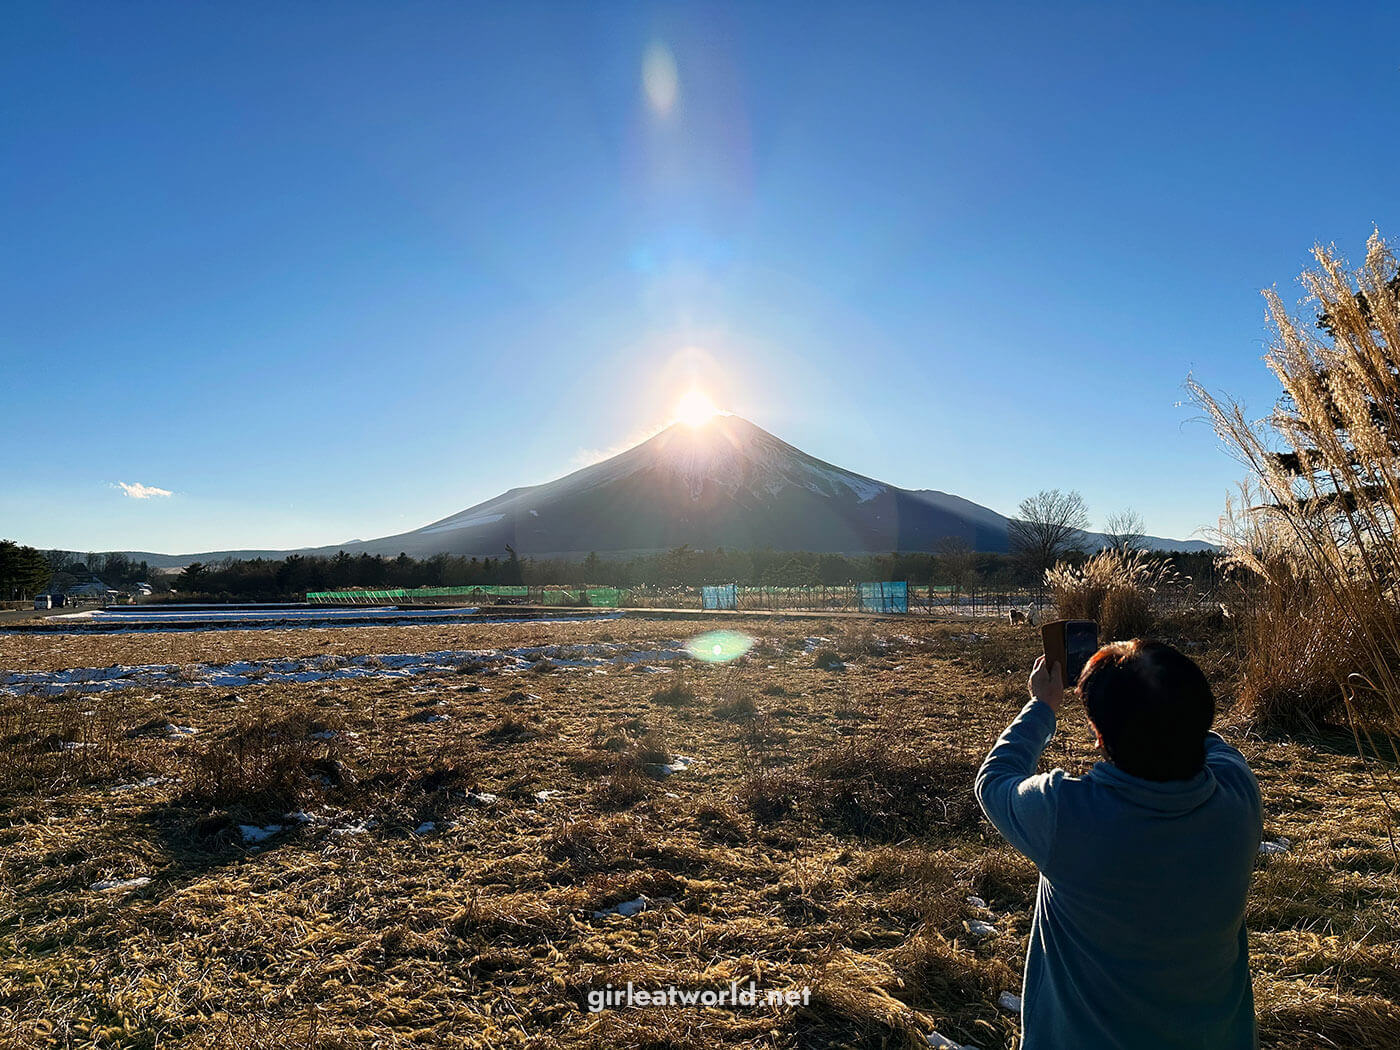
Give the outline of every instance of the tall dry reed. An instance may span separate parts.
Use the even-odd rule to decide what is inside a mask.
[[[1364,265],[1352,273],[1333,248],[1315,247],[1316,267],[1301,275],[1307,294],[1300,316],[1291,315],[1275,290],[1264,291],[1276,339],[1264,360],[1282,384],[1283,397],[1269,419],[1252,422],[1237,402],[1210,394],[1194,381],[1190,387],[1229,449],[1245,464],[1259,502],[1235,508],[1225,537],[1231,557],[1253,576],[1260,592],[1242,638],[1256,694],[1273,690],[1275,712],[1291,679],[1306,717],[1317,711],[1315,675],[1323,668],[1358,737],[1393,736],[1400,730],[1400,620],[1396,614],[1400,569],[1400,325],[1395,258],[1377,232],[1369,239]]]
[[[1140,550],[1105,549],[1079,566],[1060,564],[1045,573],[1045,582],[1051,593],[1058,615],[1067,618],[1097,620],[1104,640],[1127,639],[1147,633],[1156,621],[1159,599],[1170,589],[1185,581],[1169,562]]]
[[[1216,536],[1225,550],[1225,570],[1217,594],[1234,635],[1242,670],[1238,701],[1243,712],[1260,725],[1288,730],[1311,730],[1346,717],[1341,683],[1350,671],[1350,631],[1337,609],[1334,594],[1313,570],[1284,516],[1270,507],[1267,495],[1245,482],[1238,497],[1229,499]]]

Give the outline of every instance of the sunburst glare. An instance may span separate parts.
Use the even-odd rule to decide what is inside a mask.
[[[692,389],[683,396],[677,404],[675,411],[675,420],[693,427],[700,427],[721,413],[709,396],[699,389]]]

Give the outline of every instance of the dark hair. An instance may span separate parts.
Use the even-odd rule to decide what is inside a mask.
[[[1138,639],[1104,646],[1088,661],[1077,682],[1087,713],[1100,733],[1108,760],[1128,774],[1155,781],[1185,780],[1194,776],[1204,767],[1204,740],[1214,718],[1215,700],[1208,681],[1196,662],[1166,643]]]

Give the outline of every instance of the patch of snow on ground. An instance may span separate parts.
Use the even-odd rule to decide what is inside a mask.
[[[372,821],[366,821],[361,823],[333,829],[329,833],[334,836],[343,836],[364,834],[374,826]]]
[[[1020,1013],[1022,1008],[1022,1000],[1020,996],[1008,991],[1001,994],[998,1000],[999,1007],[1010,1012],[1016,1013]]]
[[[1292,843],[1290,839],[1281,836],[1277,839],[1272,841],[1266,840],[1260,843],[1259,852],[1266,855],[1284,853],[1290,851]]]
[[[604,918],[611,915],[619,915],[625,917],[631,917],[646,909],[650,902],[644,894],[633,900],[622,902],[604,909],[593,911],[593,918]]]
[[[686,756],[678,755],[673,755],[668,763],[655,763],[648,766],[650,770],[662,776],[667,776],[688,770],[693,765],[695,760]]]
[[[124,880],[106,880],[93,883],[90,888],[94,891],[103,892],[135,889],[147,885],[152,881],[150,877],[142,876]]]
[[[950,636],[950,640],[961,643],[968,644],[981,641],[986,641],[989,635],[975,632],[970,632],[966,634],[958,634]]]
[[[991,924],[981,920],[974,919],[964,921],[964,927],[970,935],[979,939],[995,935],[997,932],[996,928]]]
[[[253,684],[304,683],[346,679],[380,679],[409,678],[416,675],[454,675],[465,661],[489,662],[505,671],[522,671],[544,659],[557,666],[605,670],[610,667],[637,666],[646,673],[669,673],[670,669],[653,665],[659,661],[673,661],[685,655],[682,641],[671,640],[643,650],[621,643],[557,644],[490,650],[462,650],[383,654],[331,659],[323,656],[187,665],[161,664],[0,673],[0,695],[59,695],[71,690],[83,693],[104,693],[129,688],[217,687],[235,689]],[[189,736],[198,731],[192,727],[170,725],[165,731],[173,736]]]
[[[140,790],[156,786],[167,782],[168,778],[157,776],[149,776],[137,782],[113,785],[108,789],[109,793],[118,794]]]
[[[255,844],[263,842],[284,831],[284,825],[274,824],[265,826],[245,825],[239,825],[238,828],[245,844]]]

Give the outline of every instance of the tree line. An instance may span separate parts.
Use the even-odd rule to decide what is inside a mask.
[[[522,558],[508,545],[500,557],[472,557],[442,554],[421,558],[340,552],[330,557],[294,554],[280,559],[261,558],[190,564],[172,578],[124,555],[49,551],[48,563],[59,567],[54,589],[65,579],[100,577],[107,585],[121,589],[137,582],[149,582],[158,594],[172,590],[178,600],[243,601],[296,601],[311,591],[493,585],[665,587],[728,583],[750,586],[837,586],[860,581],[906,581],[919,586],[945,586],[960,592],[1011,590],[1042,586],[1046,570],[1060,563],[1076,564],[1105,546],[1131,551],[1144,543],[1142,518],[1130,509],[1108,516],[1102,540],[1090,536],[1087,507],[1079,492],[1051,489],[1023,499],[1008,529],[1008,553],[977,552],[960,537],[944,538],[933,551],[862,555],[774,550],[701,550],[686,546],[651,554],[601,556],[594,552],[581,559]],[[1216,558],[1212,552],[1163,554],[1179,573],[1209,587],[1214,583]]]
[[[160,586],[160,577],[145,560],[138,561],[121,552],[87,553],[51,549],[44,556],[51,567],[50,588],[57,593],[64,593],[70,588],[87,582],[98,581],[109,587],[119,590],[127,590],[139,583],[148,583],[155,587]]]
[[[251,601],[300,601],[308,591],[495,585],[611,586],[620,588],[690,586],[714,583],[735,583],[746,586],[837,586],[859,581],[906,580],[915,585],[949,586],[959,590],[1008,590],[1038,585],[1040,573],[1022,554],[974,552],[964,544],[949,541],[936,552],[866,555],[760,550],[699,550],[684,546],[658,553],[624,556],[603,556],[593,553],[579,560],[520,558],[512,551],[497,559],[438,554],[424,559],[340,552],[331,557],[292,555],[282,559],[253,559],[191,564],[169,580],[176,600]],[[1184,575],[1212,574],[1212,554],[1166,554]],[[1085,555],[1069,551],[1062,560],[1075,561]]]

